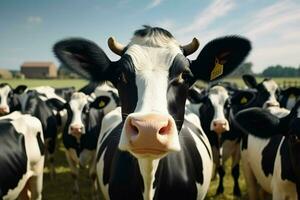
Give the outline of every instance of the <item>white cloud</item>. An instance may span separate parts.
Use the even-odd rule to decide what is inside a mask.
[[[198,15],[195,18],[188,26],[184,27],[178,31],[178,34],[185,34],[197,31],[198,32],[202,31],[205,29],[207,29],[209,25],[219,18],[226,15],[229,12],[235,7],[235,2],[232,0],[215,0],[206,8]]]
[[[42,17],[38,16],[29,16],[27,19],[27,23],[32,24],[41,24],[43,21]]]
[[[146,6],[146,9],[151,9],[158,6],[159,5],[164,1],[162,0],[151,0],[151,3]]]
[[[252,40],[253,48],[252,52],[248,60],[254,63],[254,72],[261,72],[265,68],[271,65],[281,64],[281,65],[298,67],[300,63],[300,59],[299,55],[300,49],[300,30],[299,26],[300,16],[300,5],[288,0],[280,1],[270,6],[264,8],[253,14],[250,23],[241,28],[244,30],[244,34]]]
[[[254,15],[250,24],[245,27],[246,31],[245,34],[250,37],[254,39],[273,32],[278,29],[279,30],[287,26],[291,23],[299,22],[300,20],[300,7],[295,4],[291,1],[287,0],[283,1],[280,1],[275,4],[272,5],[263,9]]]

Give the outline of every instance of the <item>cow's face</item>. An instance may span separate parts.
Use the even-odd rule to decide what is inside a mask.
[[[90,109],[94,108],[98,109],[102,109],[107,105],[110,100],[109,97],[105,96],[101,96],[96,98],[97,99],[93,99],[89,96],[81,92],[76,92],[72,94],[72,95],[69,102],[65,104],[63,108],[67,109],[68,116],[68,120],[67,125],[68,134],[72,135],[78,139],[80,139],[81,135],[86,133],[86,131]]]
[[[173,39],[156,37],[159,42],[160,46],[155,45],[158,41],[149,41],[148,47],[140,37],[136,37],[132,41],[124,55],[120,61],[118,66],[120,70],[116,81],[114,82],[119,92],[121,102],[123,117],[125,121],[120,141],[119,148],[123,150],[127,150],[137,155],[150,153],[153,154],[162,155],[169,151],[178,151],[180,148],[178,137],[178,132],[181,128],[183,122],[185,101],[187,92],[191,82],[192,74],[189,68],[189,62],[180,49],[178,44]],[[161,43],[166,39],[166,44]]]
[[[27,87],[28,86],[20,85],[14,89],[9,85],[5,83],[2,84],[0,84],[0,116],[5,115],[11,112],[19,106],[19,103],[17,97],[18,95],[22,94]]]
[[[244,75],[243,78],[248,87],[257,89],[256,103],[256,107],[257,106],[265,108],[273,107],[274,106],[279,107],[279,103],[277,99],[278,99],[279,93],[279,89],[277,84],[274,80],[270,79],[266,79],[262,81],[262,82],[258,84],[253,76],[248,75]]]
[[[178,136],[184,120],[185,104],[188,88],[193,84],[195,80],[200,79],[207,81],[217,79],[233,70],[244,58],[250,49],[250,44],[243,39],[234,37],[227,37],[215,40],[205,46],[196,60],[191,62],[183,55],[189,52],[194,52],[198,46],[195,42],[188,48],[180,46],[168,31],[158,28],[147,27],[136,32],[131,42],[124,49],[112,39],[109,40],[109,46],[113,51],[121,56],[120,60],[116,62],[111,62],[100,48],[89,41],[83,40],[67,40],[55,45],[54,50],[57,56],[68,66],[81,73],[83,76],[101,81],[105,80],[109,80],[115,85],[118,90],[120,98],[124,123],[119,144],[119,148],[130,152],[137,157],[160,157],[165,155],[170,151],[180,151],[180,146]]]
[[[228,108],[227,108],[229,100],[229,96],[227,91],[224,87],[220,86],[215,86],[211,88],[210,88],[208,96],[208,98],[212,107],[214,114],[213,118],[210,124],[210,130],[220,135],[221,134],[227,131],[229,131],[229,124],[225,116],[225,113],[228,112]]]
[[[8,114],[10,111],[10,106],[9,106],[11,99],[12,101],[13,92],[12,88],[8,85],[6,84],[7,85],[0,86],[0,116]]]

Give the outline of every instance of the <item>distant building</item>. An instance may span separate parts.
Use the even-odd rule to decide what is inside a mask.
[[[21,73],[24,74],[26,78],[56,78],[57,76],[57,69],[54,63],[50,62],[24,62],[21,66]]]
[[[0,68],[0,78],[3,79],[12,79],[13,77],[12,73],[8,70],[2,68],[1,70]]]

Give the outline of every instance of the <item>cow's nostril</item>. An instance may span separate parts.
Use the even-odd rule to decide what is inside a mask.
[[[139,131],[137,127],[134,125],[131,126],[133,131],[132,132],[133,135],[138,135]]]

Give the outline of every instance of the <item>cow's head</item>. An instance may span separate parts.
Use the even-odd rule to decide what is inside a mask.
[[[66,125],[65,130],[68,134],[72,135],[79,140],[81,136],[87,132],[88,126],[91,119],[89,118],[92,110],[102,110],[108,105],[111,100],[108,94],[96,97],[87,95],[81,92],[76,92],[72,94],[70,99],[67,103],[63,103],[54,99],[47,100],[51,103],[50,104],[59,110],[66,109],[68,118]],[[103,112],[99,115],[103,116]],[[91,113],[94,114],[96,113]]]
[[[105,52],[94,43],[88,40],[76,38],[63,40],[55,44],[54,51],[59,60],[67,66],[89,79],[97,81],[103,81],[108,80],[112,82],[119,92],[122,110],[122,115],[124,123],[119,144],[119,148],[130,152],[136,156],[153,156],[160,157],[171,151],[179,151],[180,147],[178,135],[184,121],[185,103],[189,87],[197,80],[211,81],[216,80],[233,71],[244,59],[250,50],[250,42],[246,39],[235,36],[230,36],[216,39],[208,43],[201,51],[196,60],[189,60],[186,56],[196,51],[199,45],[198,41],[194,39],[191,44],[185,46],[181,46],[168,31],[160,28],[154,28],[146,26],[144,29],[136,31],[130,43],[125,47],[111,38],[107,41],[111,50],[121,56],[119,60],[115,62],[110,61]]]
[[[4,83],[0,84],[0,116],[5,115],[9,113],[18,106],[19,103],[16,96],[24,92],[27,87],[28,86],[22,85],[20,85],[14,89],[8,84],[7,83]]]
[[[256,103],[257,105],[255,106],[266,108],[274,106],[279,106],[278,98],[279,94],[279,89],[277,84],[274,80],[270,79],[264,79],[261,83],[257,83],[256,78],[251,75],[243,75],[243,79],[246,85],[250,88],[256,89],[257,91]]]
[[[212,131],[218,134],[219,136],[230,129],[228,120],[227,119],[229,108],[229,93],[223,86],[217,85],[214,86],[208,89],[207,94],[203,95],[202,93],[202,97],[198,97],[198,102],[202,104],[200,108],[199,112],[201,119],[202,125],[205,131]]]

